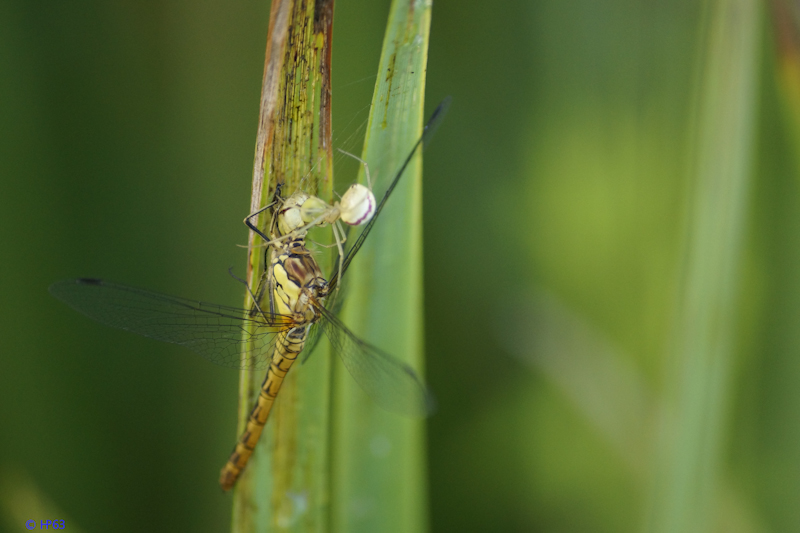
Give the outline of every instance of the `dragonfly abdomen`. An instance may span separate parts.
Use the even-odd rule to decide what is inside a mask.
[[[271,363],[255,404],[248,419],[245,430],[236,445],[229,459],[221,471],[220,478],[220,484],[223,490],[229,490],[233,487],[253,452],[262,432],[286,375],[303,349],[307,334],[307,328],[301,327],[290,330],[282,335],[278,340]]]

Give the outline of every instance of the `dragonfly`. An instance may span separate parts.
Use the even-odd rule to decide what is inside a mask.
[[[56,298],[99,323],[158,340],[184,346],[212,362],[225,367],[267,371],[259,394],[248,418],[245,429],[220,474],[220,486],[226,491],[233,488],[253,453],[287,373],[305,348],[310,355],[322,333],[328,338],[333,352],[337,354],[353,378],[376,404],[388,411],[416,417],[428,416],[436,404],[424,383],[410,366],[356,336],[337,316],[335,308],[326,306],[326,297],[339,287],[343,275],[368,236],[386,202],[418,149],[425,146],[444,117],[450,102],[448,97],[438,106],[425,126],[422,134],[394,176],[382,199],[364,219],[365,227],[329,277],[325,278],[305,241],[308,229],[314,225],[331,224],[342,216],[341,204],[319,208],[321,200],[303,193],[282,198],[280,184],[269,207],[273,214],[267,236],[246,219],[249,227],[270,243],[268,267],[254,293],[249,289],[253,303],[250,310],[172,296],[94,278],[81,278],[56,282],[48,289]],[[301,211],[308,200],[315,206],[317,215],[303,218]]]
[[[291,239],[304,238],[312,227],[330,225],[339,254],[339,261],[336,279],[337,288],[340,284],[343,271],[344,251],[343,246],[346,240],[347,233],[341,225],[341,221],[351,226],[358,226],[370,222],[376,211],[376,203],[372,188],[368,162],[350,153],[340,150],[344,154],[357,160],[363,165],[368,186],[356,182],[350,186],[342,196],[340,201],[336,201],[332,205],[315,196],[299,191],[285,200],[278,198],[267,206],[249,215],[244,219],[244,223],[265,241],[263,246],[274,246]],[[280,231],[270,239],[254,225],[252,220],[267,209],[271,209],[275,204],[279,204],[277,221],[273,220],[273,226]]]

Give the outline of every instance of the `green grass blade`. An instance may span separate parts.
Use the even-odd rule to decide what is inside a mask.
[[[335,431],[332,455],[332,526],[336,532],[412,532],[425,530],[427,525],[424,423],[382,411],[359,388],[338,361],[335,365],[333,426]],[[421,370],[423,355],[422,245],[421,208],[421,157],[417,156],[410,164],[363,247],[347,272],[348,293],[343,316],[345,323],[362,338]],[[429,3],[394,0],[391,5],[362,158],[370,164],[376,196],[381,197],[394,173],[422,132],[425,77],[431,8]]]
[[[729,387],[735,351],[734,341],[739,267],[746,217],[749,177],[751,172],[757,87],[760,4],[752,0],[711,1],[708,21],[706,55],[702,68],[696,123],[691,126],[696,147],[690,176],[694,187],[684,258],[684,270],[666,391],[664,414],[660,430],[656,474],[647,531],[660,533],[700,533],[714,530],[714,512],[719,503],[719,473],[722,462],[726,415],[731,398]]]
[[[330,58],[333,0],[299,3],[288,0],[274,0],[271,11],[254,171],[251,207],[253,212],[270,202],[276,183],[284,182],[283,195],[290,195],[301,186],[307,192],[329,199],[332,188],[330,105]],[[330,361],[321,345],[314,358],[302,368],[296,363],[287,375],[258,445],[235,489],[233,520],[233,533],[277,531],[328,531],[329,444]],[[264,372],[243,371],[240,384],[239,432],[243,428],[264,379]],[[256,287],[264,269],[264,248],[250,248],[247,278],[251,287]],[[264,228],[268,219],[267,214],[260,216],[259,227]],[[325,271],[331,264],[320,257],[320,264]],[[260,244],[260,239],[250,234],[250,244]],[[253,305],[248,296],[246,306]]]

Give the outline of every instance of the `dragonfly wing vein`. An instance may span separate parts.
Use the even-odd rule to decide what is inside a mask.
[[[326,309],[319,309],[323,316],[320,323],[334,350],[340,357],[348,371],[354,379],[373,401],[386,410],[409,416],[420,417],[430,415],[435,409],[435,402],[432,395],[411,367],[379,349],[361,340],[353,333],[335,316]]]
[[[187,347],[215,364],[233,368],[250,368],[259,369],[267,367],[278,333],[292,326],[290,318],[282,315],[257,314],[251,317],[247,310],[170,296],[132,287],[99,280],[78,279],[58,282],[50,286],[50,292],[55,296],[83,314],[105,325],[129,331],[146,337]]]

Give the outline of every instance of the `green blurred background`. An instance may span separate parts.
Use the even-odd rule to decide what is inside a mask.
[[[691,126],[708,25],[700,2],[609,1],[441,1],[434,5],[428,73],[427,108],[450,93],[455,103],[425,157],[424,208],[427,375],[441,408],[429,422],[430,520],[433,531],[625,532],[642,530],[657,497],[658,413],[670,385],[670,366],[693,201]],[[81,276],[101,277],[177,295],[237,305],[243,294],[226,269],[243,272],[245,231],[269,5],[261,1],[0,2],[0,463],[0,528],[21,532],[24,519],[66,519],[75,531],[227,531],[231,502],[215,481],[236,437],[237,373],[207,363],[186,350],[102,327],[66,308],[45,290],[55,280]],[[753,154],[743,215],[726,383],[713,412],[722,437],[710,453],[715,459],[712,531],[800,531],[800,209],[797,130],[786,109],[797,96],[779,77],[786,60],[775,45],[773,22],[764,9],[757,20]],[[355,152],[373,88],[389,0],[338,0],[335,10],[333,64],[334,142]],[[33,500],[46,509],[31,517],[20,511]],[[355,166],[343,165],[338,182],[351,180]]]

